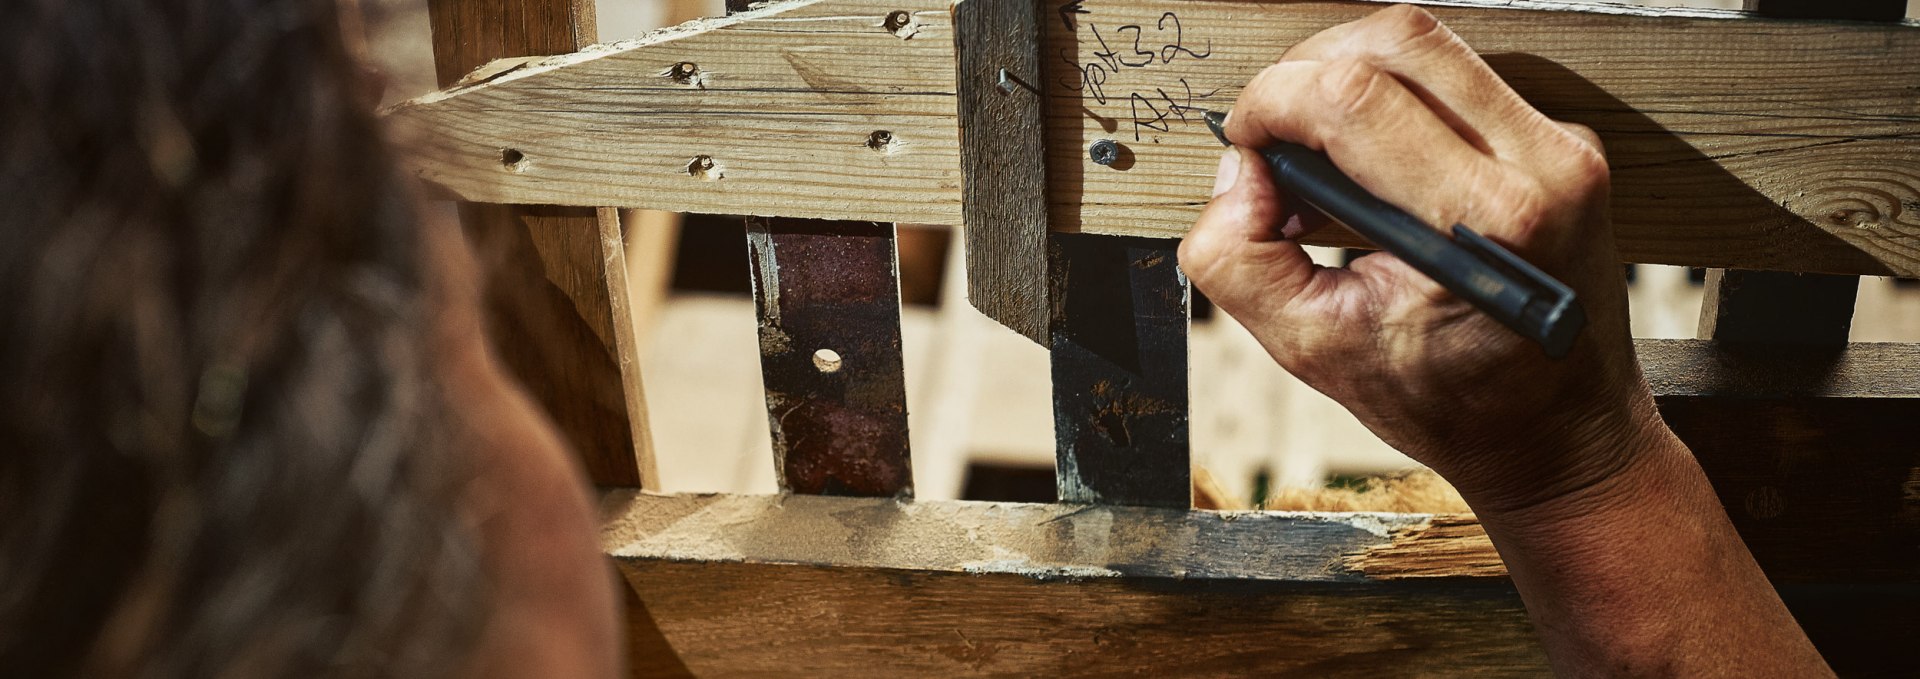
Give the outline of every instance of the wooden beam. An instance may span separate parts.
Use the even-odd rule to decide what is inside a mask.
[[[1046,676],[1270,674],[1290,670],[1313,675],[1359,676],[1415,666],[1442,673],[1538,675],[1547,670],[1523,607],[1510,585],[1500,578],[1375,578],[1355,571],[1347,554],[1359,543],[1393,544],[1396,536],[1455,527],[1402,515],[1234,513],[1122,507],[945,502],[794,496],[656,496],[616,490],[605,498],[603,540],[638,601],[636,631],[656,655],[641,662],[703,676],[796,673],[842,676],[1042,675]],[[1904,671],[1911,663],[1903,644],[1920,630],[1910,611],[1920,603],[1920,587],[1908,582],[1873,585],[1778,585],[1790,608],[1828,659],[1843,674]],[[1431,562],[1465,563],[1460,559],[1401,545],[1400,554],[1380,556],[1409,570]]]
[[[1722,345],[1706,340],[1636,339],[1635,349],[1648,382],[1657,397],[1717,397],[1729,399],[1773,399],[1796,398],[1837,399],[1920,399],[1920,343],[1852,343],[1825,351],[1809,351],[1788,347]]]
[[[417,170],[423,178],[467,199],[641,206],[675,210],[953,224],[961,220],[954,61],[947,0],[796,0],[509,70],[488,81],[400,105],[392,114],[423,151]],[[1887,25],[1774,21],[1732,11],[1466,0],[1431,7],[1529,99],[1552,115],[1594,126],[1604,138],[1615,168],[1613,208],[1625,261],[1835,273],[1920,275],[1920,145],[1920,122],[1908,114],[1920,106],[1920,32],[1912,22]],[[1142,104],[1136,121],[1133,93],[1157,102],[1163,89],[1181,105],[1225,107],[1243,83],[1291,42],[1380,8],[1372,2],[1182,2],[1170,5],[1134,0],[1086,0],[1072,22],[1047,21],[1048,164],[1053,229],[1169,237],[1183,233],[1206,198],[1219,147],[1190,111],[1163,119]],[[1140,26],[1142,45],[1156,54],[1153,66],[1113,69],[1102,82],[1103,103],[1073,77],[1100,63],[1094,29],[1116,50],[1132,49],[1129,26]],[[1101,137],[1123,142],[1133,159],[1126,167],[1093,165],[1086,146]],[[865,142],[882,129],[896,142],[876,149]],[[1353,238],[1330,232],[1315,242],[1353,245]],[[905,10],[912,20],[889,29],[888,17]],[[511,148],[525,164],[502,163]],[[1161,16],[1176,8],[1180,27]]]
[[[511,68],[487,81],[399,105],[391,113],[404,135],[415,139],[420,177],[465,198],[506,202],[617,205],[689,212],[955,224],[959,216],[959,161],[949,0],[820,0],[782,3],[721,18],[702,19],[577,54]],[[909,21],[894,30],[885,26],[894,11],[909,12]],[[501,155],[510,148],[527,162],[503,166]],[[878,131],[888,131],[888,143],[869,145]]]
[[[637,487],[653,481],[652,455],[633,328],[629,318],[625,255],[618,215],[615,210],[551,206],[511,206],[468,203],[460,206],[461,221],[487,272],[486,294],[491,340],[506,365],[550,415],[581,458],[591,480],[597,485]],[[433,0],[429,4],[437,72],[443,87],[492,59],[569,52],[594,41],[593,5],[583,0]],[[503,157],[508,164],[525,160]]]
[[[1735,20],[1736,13],[1519,2],[1498,9],[1472,2],[1430,7],[1533,104],[1554,117],[1590,125],[1603,137],[1613,170],[1612,210],[1621,254],[1627,261],[1873,274],[1920,268],[1920,214],[1904,203],[1920,204],[1920,118],[1912,118],[1920,93],[1903,86],[1920,76],[1920,33],[1915,27]],[[1054,228],[1155,235],[1184,232],[1207,197],[1220,147],[1193,109],[1229,107],[1242,84],[1279,56],[1282,49],[1332,24],[1358,18],[1379,8],[1367,3],[1162,3],[1086,0],[1071,30],[1062,21],[1049,25],[1050,78],[1049,130]],[[1131,148],[1135,163],[1128,169],[1098,166],[1087,158],[1086,145],[1105,136]],[[1331,233],[1315,240],[1323,244],[1358,245],[1351,237]],[[1153,54],[1134,53],[1134,37]]]
[[[980,312],[1042,345],[1048,344],[1047,261],[1047,180],[1042,106],[1040,48],[1042,3],[1031,0],[963,0],[954,5],[952,16],[957,65],[957,120],[961,145],[962,217],[966,225],[968,298]]]
[[[1899,21],[1906,16],[1907,0],[1744,0],[1744,8],[1764,16],[1776,18],[1870,21]]]
[[[756,563],[620,560],[619,569],[666,647],[671,648],[671,663],[697,676],[967,677],[980,676],[1100,677],[1117,676],[1399,676],[1414,668],[1434,675],[1543,676],[1551,674],[1518,597],[1502,583],[1324,585],[1166,578],[1087,579]]]
[[[1714,269],[1707,274],[1697,336],[1720,341],[1785,343],[1833,347],[1846,344],[1859,285],[1858,276]],[[1767,16],[1815,19],[1899,21],[1904,15],[1906,0],[1824,0],[1816,3],[1799,0],[1746,0],[1745,9]]]
[[[1290,670],[1313,675],[1359,676],[1418,667],[1440,673],[1540,675],[1547,671],[1523,609],[1483,531],[1469,516],[1361,513],[1211,512],[1156,508],[783,496],[662,496],[618,490],[603,496],[603,545],[629,583],[639,666],[702,676],[794,672],[840,676],[954,675],[1267,674]],[[1844,676],[1903,676],[1911,668],[1906,643],[1920,632],[1915,499],[1904,487],[1920,476],[1920,431],[1920,345],[1857,343],[1823,357],[1768,346],[1737,349],[1698,340],[1641,340],[1635,345],[1665,413],[1694,447],[1744,538],[1824,657]]]
[[[644,617],[638,628],[668,650],[654,665],[696,676],[773,676],[798,674],[843,677],[954,676],[1403,676],[1547,676],[1551,673],[1518,596],[1505,584],[1486,582],[1403,582],[1360,585],[1321,585],[1166,578],[1082,579],[729,562],[622,561],[619,566]],[[1837,588],[1782,586],[1782,598],[1840,676],[1906,676],[1912,669],[1907,647],[1917,630],[1911,612],[1920,602],[1916,588],[1907,585]]]
[[[616,558],[742,559],[965,572],[986,571],[1088,576],[1151,575],[1338,582],[1376,580],[1420,565],[1431,576],[1488,575],[1484,562],[1435,571],[1428,563],[1354,562],[1349,558],[1388,545],[1428,525],[1428,515],[1358,513],[1200,512],[1140,506],[895,501],[792,496],[660,496],[626,493],[607,495],[605,545]],[[1763,566],[1776,581],[1920,581],[1912,566],[1920,536],[1920,507],[1904,488],[1919,473],[1920,403],[1920,345],[1856,344],[1821,362],[1795,351],[1736,351],[1698,340],[1643,340],[1636,343],[1664,414],[1692,445]],[[1129,526],[1125,536],[1108,534],[1114,526]]]
[[[1698,327],[1698,337],[1717,341],[1770,343],[1833,347],[1847,344],[1859,283],[1859,276],[1728,269],[1710,269],[1707,274]]]

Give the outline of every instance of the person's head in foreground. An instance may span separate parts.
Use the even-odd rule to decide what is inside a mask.
[[[611,578],[596,553],[583,485],[550,426],[493,362],[481,337],[472,264],[456,226],[420,223],[414,198],[383,141],[361,71],[345,49],[335,0],[27,0],[0,23],[0,302],[0,675],[194,677],[608,675],[616,663]]]

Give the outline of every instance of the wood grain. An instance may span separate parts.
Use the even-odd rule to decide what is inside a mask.
[[[1033,0],[961,0],[952,11],[957,67],[957,122],[961,141],[962,217],[966,225],[968,298],[980,312],[1042,345],[1048,343],[1047,260],[1047,181],[1040,81],[1041,5]]]
[[[959,222],[959,159],[955,112],[954,60],[947,0],[824,0],[779,4],[723,18],[705,19],[503,73],[488,82],[401,104],[391,114],[418,149],[420,177],[470,200],[638,207],[689,212],[953,224]],[[886,27],[889,14],[908,11],[911,21],[897,31]],[[502,164],[505,149],[514,149],[526,163]],[[869,146],[878,131],[888,132],[888,143]]]
[[[1920,132],[1920,32],[1914,26],[1733,20],[1737,13],[1646,10],[1516,2],[1507,6],[1567,11],[1533,11],[1460,3],[1430,8],[1531,102],[1553,117],[1586,124],[1602,135],[1614,170],[1612,207],[1622,257],[1632,262],[1876,274],[1920,270]],[[1378,7],[1367,3],[1139,2],[1128,0],[1087,0],[1073,31],[1056,21],[1047,27],[1052,228],[1158,236],[1185,232],[1206,198],[1221,148],[1195,112],[1154,116],[1145,104],[1229,108],[1243,83],[1278,57],[1283,48],[1331,25],[1359,18]],[[1115,138],[1134,151],[1132,168],[1100,167],[1086,159],[1085,146],[1098,138]],[[1104,104],[1084,84],[1083,71],[1112,70],[1100,86]],[[1141,44],[1159,51],[1150,58],[1133,54],[1129,25],[1140,26]],[[1103,44],[1142,68],[1120,67],[1095,55]],[[1349,244],[1352,237],[1329,233],[1316,242]],[[1604,9],[1616,14],[1579,13],[1577,8]],[[1137,125],[1157,120],[1165,132]]]
[[[1348,557],[1346,562],[1349,567],[1375,580],[1475,577],[1507,577],[1507,570],[1484,528],[1472,514],[1462,515],[1436,515],[1423,524],[1395,531],[1391,541]]]
[[[687,211],[956,224],[961,218],[954,56],[946,0],[796,0],[519,68],[484,83],[402,104],[393,113],[422,148],[419,176],[471,200],[647,207]],[[1466,2],[1433,8],[1523,94],[1550,114],[1597,128],[1616,168],[1613,203],[1623,261],[1839,273],[1920,275],[1920,117],[1920,31],[1914,26],[1773,21],[1737,12],[1529,2]],[[1168,237],[1183,234],[1206,197],[1220,149],[1194,115],[1134,140],[1130,93],[1195,92],[1194,106],[1226,107],[1244,82],[1288,45],[1316,31],[1379,9],[1379,3],[1086,0],[1074,31],[1048,20],[1048,122],[1052,229]],[[1073,73],[1059,51],[1091,64],[1090,26],[1155,25],[1168,10],[1177,10],[1193,56],[1108,77],[1106,104],[1064,85]],[[1085,147],[1098,138],[1122,139],[1134,156],[1126,167],[1092,165]],[[914,27],[904,39],[885,27],[890,12],[910,11]],[[888,130],[899,144],[879,152],[864,145],[875,130]],[[529,162],[515,169],[502,164],[503,149],[518,149]],[[676,81],[673,66],[697,63],[701,76]],[[713,159],[720,172],[688,172],[701,155]],[[1353,245],[1353,238],[1330,231],[1315,242]]]
[[[1408,583],[1340,586],[1159,578],[1085,580],[902,570],[759,564],[622,561],[619,568],[673,654],[670,662],[697,676],[942,677],[1023,677],[1200,676],[1211,677],[1544,676],[1548,670],[1519,599],[1504,583]]]
[[[1837,347],[1847,343],[1859,287],[1859,276],[1728,269],[1710,269],[1707,274],[1698,326],[1698,337],[1727,342],[1751,342]]]
[[[1905,343],[1856,343],[1815,351],[1794,347],[1730,345],[1703,340],[1635,340],[1635,350],[1647,380],[1657,397],[1720,397],[1730,399],[1822,398],[1827,399],[1920,399],[1920,345]]]
[[[685,560],[790,563],[973,573],[1011,573],[1039,577],[1112,578],[1134,576],[1242,579],[1299,582],[1363,582],[1366,576],[1347,567],[1342,557],[1390,542],[1390,531],[1424,524],[1426,515],[1375,513],[1218,512],[1152,507],[944,501],[900,501],[895,499],[797,495],[659,495],[617,489],[602,495],[602,548],[617,560]]]
[[[580,456],[592,482],[605,486],[640,486],[653,476],[636,345],[628,313],[624,247],[616,210],[569,207],[462,204],[461,221],[488,274],[486,295],[491,339],[503,361],[552,418]],[[494,0],[486,3],[434,0],[429,4],[438,76],[444,86],[494,58],[567,52],[588,44],[594,34],[592,3],[579,0]]]
[[[777,675],[868,676],[1268,676],[1289,671],[1307,676],[1448,675],[1539,676],[1547,672],[1520,600],[1504,579],[1368,579],[1346,569],[1340,546],[1355,533],[1385,545],[1393,541],[1364,530],[1366,516],[1276,517],[1271,514],[817,497],[651,496],[616,490],[605,505],[615,517],[602,537],[631,589],[638,665],[700,676]],[[1920,630],[1910,611],[1920,603],[1920,588],[1910,582],[1875,585],[1779,585],[1783,598],[1828,660],[1845,676],[1902,676],[1911,666],[1904,642]]]
[[[1848,342],[1853,311],[1859,288],[1858,276],[1717,269],[1708,272],[1698,326],[1698,337],[1722,341],[1782,343],[1838,347]],[[1903,16],[1906,0],[1836,0],[1814,3],[1791,0],[1746,0],[1745,9],[1766,15],[1819,19],[1869,19],[1898,22]]]

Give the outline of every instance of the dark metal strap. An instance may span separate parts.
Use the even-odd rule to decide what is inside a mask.
[[[791,219],[747,218],[763,375],[777,474],[782,489],[797,493],[852,496],[910,496],[912,490],[902,352],[895,232],[892,224]]]
[[[1177,241],[1054,233],[1049,246],[1052,307],[1050,330],[1059,501],[1188,508],[1191,504],[1187,335],[1189,295],[1187,282],[1176,266]]]

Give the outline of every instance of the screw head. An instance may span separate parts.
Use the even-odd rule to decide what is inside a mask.
[[[1118,143],[1110,139],[1101,139],[1089,146],[1089,154],[1092,161],[1097,165],[1108,166],[1119,160],[1120,150]]]

